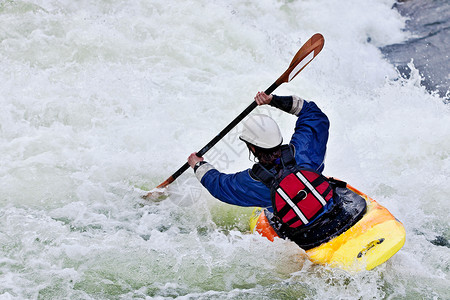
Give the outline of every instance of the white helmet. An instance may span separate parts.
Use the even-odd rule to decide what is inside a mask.
[[[279,128],[276,122],[270,117],[266,115],[262,114],[252,114],[243,124],[243,129],[241,134],[239,138],[244,141],[251,144],[264,149],[270,149],[281,145],[283,139]]]

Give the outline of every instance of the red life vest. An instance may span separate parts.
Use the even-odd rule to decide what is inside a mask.
[[[291,149],[288,145],[282,145],[282,149],[281,162],[284,167],[275,174],[273,170],[271,172],[259,164],[255,164],[252,170],[253,175],[271,189],[271,197],[275,215],[285,224],[291,228],[298,228],[303,225],[306,225],[322,212],[327,203],[333,196],[333,190],[326,178],[322,175],[312,170],[302,169],[298,167]]]
[[[330,185],[323,176],[315,172],[306,170],[299,170],[291,173],[284,177],[274,189],[274,207],[275,213],[283,222],[292,228],[296,228],[302,225],[306,225],[318,215],[323,209],[323,208],[332,197],[333,193],[332,189]]]

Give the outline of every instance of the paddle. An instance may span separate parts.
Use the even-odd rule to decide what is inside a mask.
[[[324,44],[324,38],[320,33],[315,34],[301,47],[292,60],[288,68],[265,92],[268,96],[270,94],[283,83],[291,81],[296,75],[306,67],[322,49]],[[201,157],[219,141],[241,121],[255,108],[257,107],[257,103],[254,100],[250,105],[229,124],[205,146],[201,150],[197,152],[197,156]],[[166,187],[170,184],[184,172],[189,168],[189,164],[187,162],[168,178],[145,196],[142,197],[145,199],[152,199],[161,195],[161,189]]]

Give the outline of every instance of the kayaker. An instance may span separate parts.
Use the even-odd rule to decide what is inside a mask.
[[[245,142],[250,152],[257,158],[258,162],[252,168],[237,173],[227,174],[218,171],[215,167],[193,153],[188,157],[188,163],[194,170],[196,176],[203,186],[216,198],[226,203],[247,207],[261,207],[266,209],[266,215],[279,236],[289,238],[305,249],[314,247],[326,240],[331,236],[348,228],[347,223],[353,223],[351,216],[343,210],[336,209],[339,198],[335,191],[335,187],[321,174],[324,168],[324,161],[329,133],[329,120],[313,101],[308,101],[296,96],[287,96],[267,95],[263,92],[258,92],[254,99],[258,105],[270,105],[298,117],[290,143],[283,145],[283,138],[276,122],[267,115],[259,114],[252,115],[245,121],[240,139]]]

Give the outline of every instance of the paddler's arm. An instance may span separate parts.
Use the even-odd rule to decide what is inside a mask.
[[[303,107],[304,100],[297,96],[278,96],[273,94],[267,95],[263,92],[258,92],[255,97],[255,100],[258,105],[263,105],[267,104],[277,108],[291,114],[298,115]]]
[[[329,135],[329,131],[330,123],[328,118],[313,101],[301,100],[302,104],[297,107],[301,108],[294,114],[298,116],[295,127],[295,131],[291,138],[290,144],[294,145],[295,149],[295,158],[297,163],[300,167],[313,169],[318,172],[322,172],[324,168],[324,163],[326,152],[326,147]]]
[[[260,91],[254,99],[260,105],[268,104],[286,112],[298,116],[294,133],[290,142],[295,148],[295,157],[297,162],[300,167],[307,168],[322,172],[324,168],[324,162],[329,132],[329,121],[327,117],[317,106],[314,102],[305,100],[297,96],[287,96],[267,95]]]
[[[206,162],[201,158],[197,157],[195,153],[194,153],[189,156],[188,161],[189,165],[193,168],[196,176],[203,186],[216,198],[225,203],[246,207],[260,207],[267,208],[272,211],[270,195],[270,190],[262,183],[250,177],[248,170],[232,174],[227,174],[220,172],[210,164]]]

